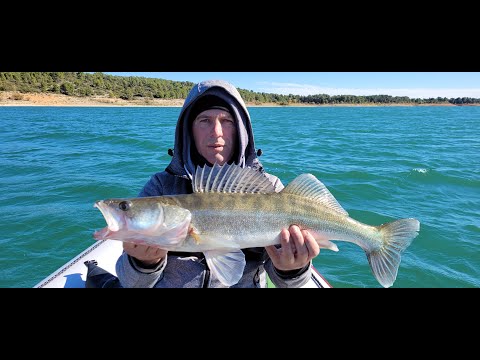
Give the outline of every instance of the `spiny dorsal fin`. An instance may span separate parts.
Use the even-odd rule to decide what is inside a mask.
[[[303,174],[300,175],[287,185],[282,191],[288,193],[308,198],[318,202],[344,215],[348,215],[348,212],[339,204],[335,198],[321,181],[311,174]]]
[[[262,173],[249,167],[244,168],[235,164],[230,165],[226,164],[221,166],[215,163],[213,167],[206,165],[203,167],[197,166],[192,182],[193,192],[212,192],[235,193],[268,193],[275,192],[275,188],[269,179]]]

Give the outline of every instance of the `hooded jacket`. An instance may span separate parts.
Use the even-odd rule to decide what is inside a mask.
[[[235,162],[243,167],[248,166],[263,172],[271,181],[277,191],[282,190],[284,186],[278,178],[265,172],[262,165],[257,156],[250,116],[246,106],[238,90],[231,84],[222,80],[207,80],[194,85],[187,97],[180,112],[176,127],[173,154],[172,159],[164,171],[154,174],[139,193],[139,197],[184,194],[193,193],[191,179],[197,164],[192,160],[190,147],[194,145],[190,129],[192,120],[192,113],[198,100],[207,95],[212,95],[217,97],[227,104],[237,126],[237,147]],[[115,268],[122,287],[226,287],[211,274],[202,253],[168,252],[166,257],[153,269],[143,268],[137,260],[124,252],[117,261]],[[267,287],[266,272],[276,287],[298,287],[306,283],[311,276],[310,266],[291,272],[282,272],[275,269],[264,248],[242,249],[245,254],[246,262],[244,273],[239,282],[232,287]]]

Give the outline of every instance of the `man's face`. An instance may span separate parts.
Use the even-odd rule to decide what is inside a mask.
[[[206,160],[212,164],[216,163],[220,165],[230,161],[235,151],[237,139],[237,131],[235,122],[231,114],[221,109],[210,109],[202,112],[194,119],[192,128],[195,143],[197,150]]]

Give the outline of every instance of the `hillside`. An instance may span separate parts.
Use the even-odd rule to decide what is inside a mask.
[[[60,106],[182,106],[183,102],[194,83],[152,78],[115,76],[101,73],[65,72],[0,72],[0,105],[37,105]],[[260,93],[244,89],[238,89],[248,106],[308,106],[327,105],[332,106],[403,105],[480,105],[480,99],[468,98],[446,98],[412,99],[404,96],[376,95],[365,96],[316,94],[307,96]]]

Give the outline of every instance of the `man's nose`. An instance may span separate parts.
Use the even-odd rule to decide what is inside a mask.
[[[213,131],[216,136],[222,136],[223,134],[223,132],[222,123],[217,119],[214,124]]]

